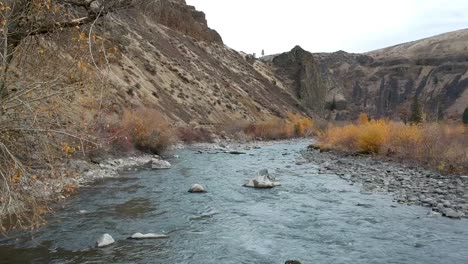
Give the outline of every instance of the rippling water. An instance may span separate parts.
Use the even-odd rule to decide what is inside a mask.
[[[35,233],[23,234],[0,240],[0,263],[262,263],[283,263],[288,259],[297,259],[304,263],[468,263],[468,220],[456,221],[443,218],[429,218],[424,207],[395,206],[390,195],[367,195],[360,192],[359,186],[352,186],[335,175],[318,175],[318,164],[296,165],[296,160],[301,158],[300,151],[307,147],[307,141],[291,141],[263,147],[257,150],[249,150],[247,155],[211,154],[196,154],[195,150],[186,149],[178,151],[179,158],[171,160],[174,169],[163,171],[148,170],[125,174],[120,178],[107,180],[83,189],[79,195],[68,200],[44,228]],[[268,190],[258,190],[241,187],[245,180],[254,176],[257,170],[268,168],[282,183],[281,187]],[[124,239],[135,232],[167,233],[171,238],[164,240],[131,241]],[[103,233],[109,233],[118,241],[115,245],[102,249],[93,249],[96,238]],[[208,194],[191,194],[186,191],[195,183],[200,183],[208,189]],[[84,215],[79,210],[87,210]]]

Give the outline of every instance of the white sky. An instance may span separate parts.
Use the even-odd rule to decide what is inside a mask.
[[[317,0],[185,0],[189,4],[206,13],[209,26],[220,33],[226,45],[239,51],[260,54],[263,48],[266,54],[280,53],[291,50],[295,45],[299,45],[305,49],[314,52],[331,52],[339,50],[344,50],[350,52],[365,52],[442,33],[459,29],[468,28],[468,0]]]

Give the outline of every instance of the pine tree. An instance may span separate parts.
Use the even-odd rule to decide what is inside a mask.
[[[463,114],[463,118],[462,119],[464,124],[468,124],[468,107],[466,107]]]
[[[417,124],[422,123],[423,119],[422,111],[417,96],[414,96],[413,101],[411,107],[411,114],[410,119],[409,121],[414,124]]]
[[[264,49],[262,49],[262,54],[261,52],[262,56],[262,57],[266,55],[265,54]]]

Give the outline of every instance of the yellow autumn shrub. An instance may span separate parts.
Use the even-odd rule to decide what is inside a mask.
[[[389,139],[390,129],[389,125],[386,121],[382,120],[378,120],[376,121],[372,121],[365,124],[362,124],[357,127],[359,128],[357,145],[360,152],[371,153],[375,154],[379,153],[382,147]]]

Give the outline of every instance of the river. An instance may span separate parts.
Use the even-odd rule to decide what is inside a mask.
[[[427,207],[396,205],[389,194],[368,194],[362,191],[359,185],[352,185],[335,175],[318,174],[319,164],[296,164],[309,141],[297,140],[264,145],[259,149],[251,149],[244,155],[198,153],[197,149],[189,148],[175,151],[179,158],[168,159],[174,166],[169,170],[144,170],[123,173],[119,178],[107,179],[81,189],[79,194],[60,204],[56,213],[48,219],[48,224],[34,233],[12,233],[9,238],[0,238],[0,263],[214,263],[282,263],[289,259],[296,259],[304,263],[468,263],[468,221],[427,217]],[[274,189],[260,190],[241,187],[245,180],[254,177],[257,171],[266,167],[283,185]],[[136,241],[125,239],[135,232],[169,234],[169,239]],[[117,242],[110,247],[99,249],[93,248],[97,237],[105,233],[111,234]],[[207,194],[191,194],[186,191],[195,183],[205,185]]]

